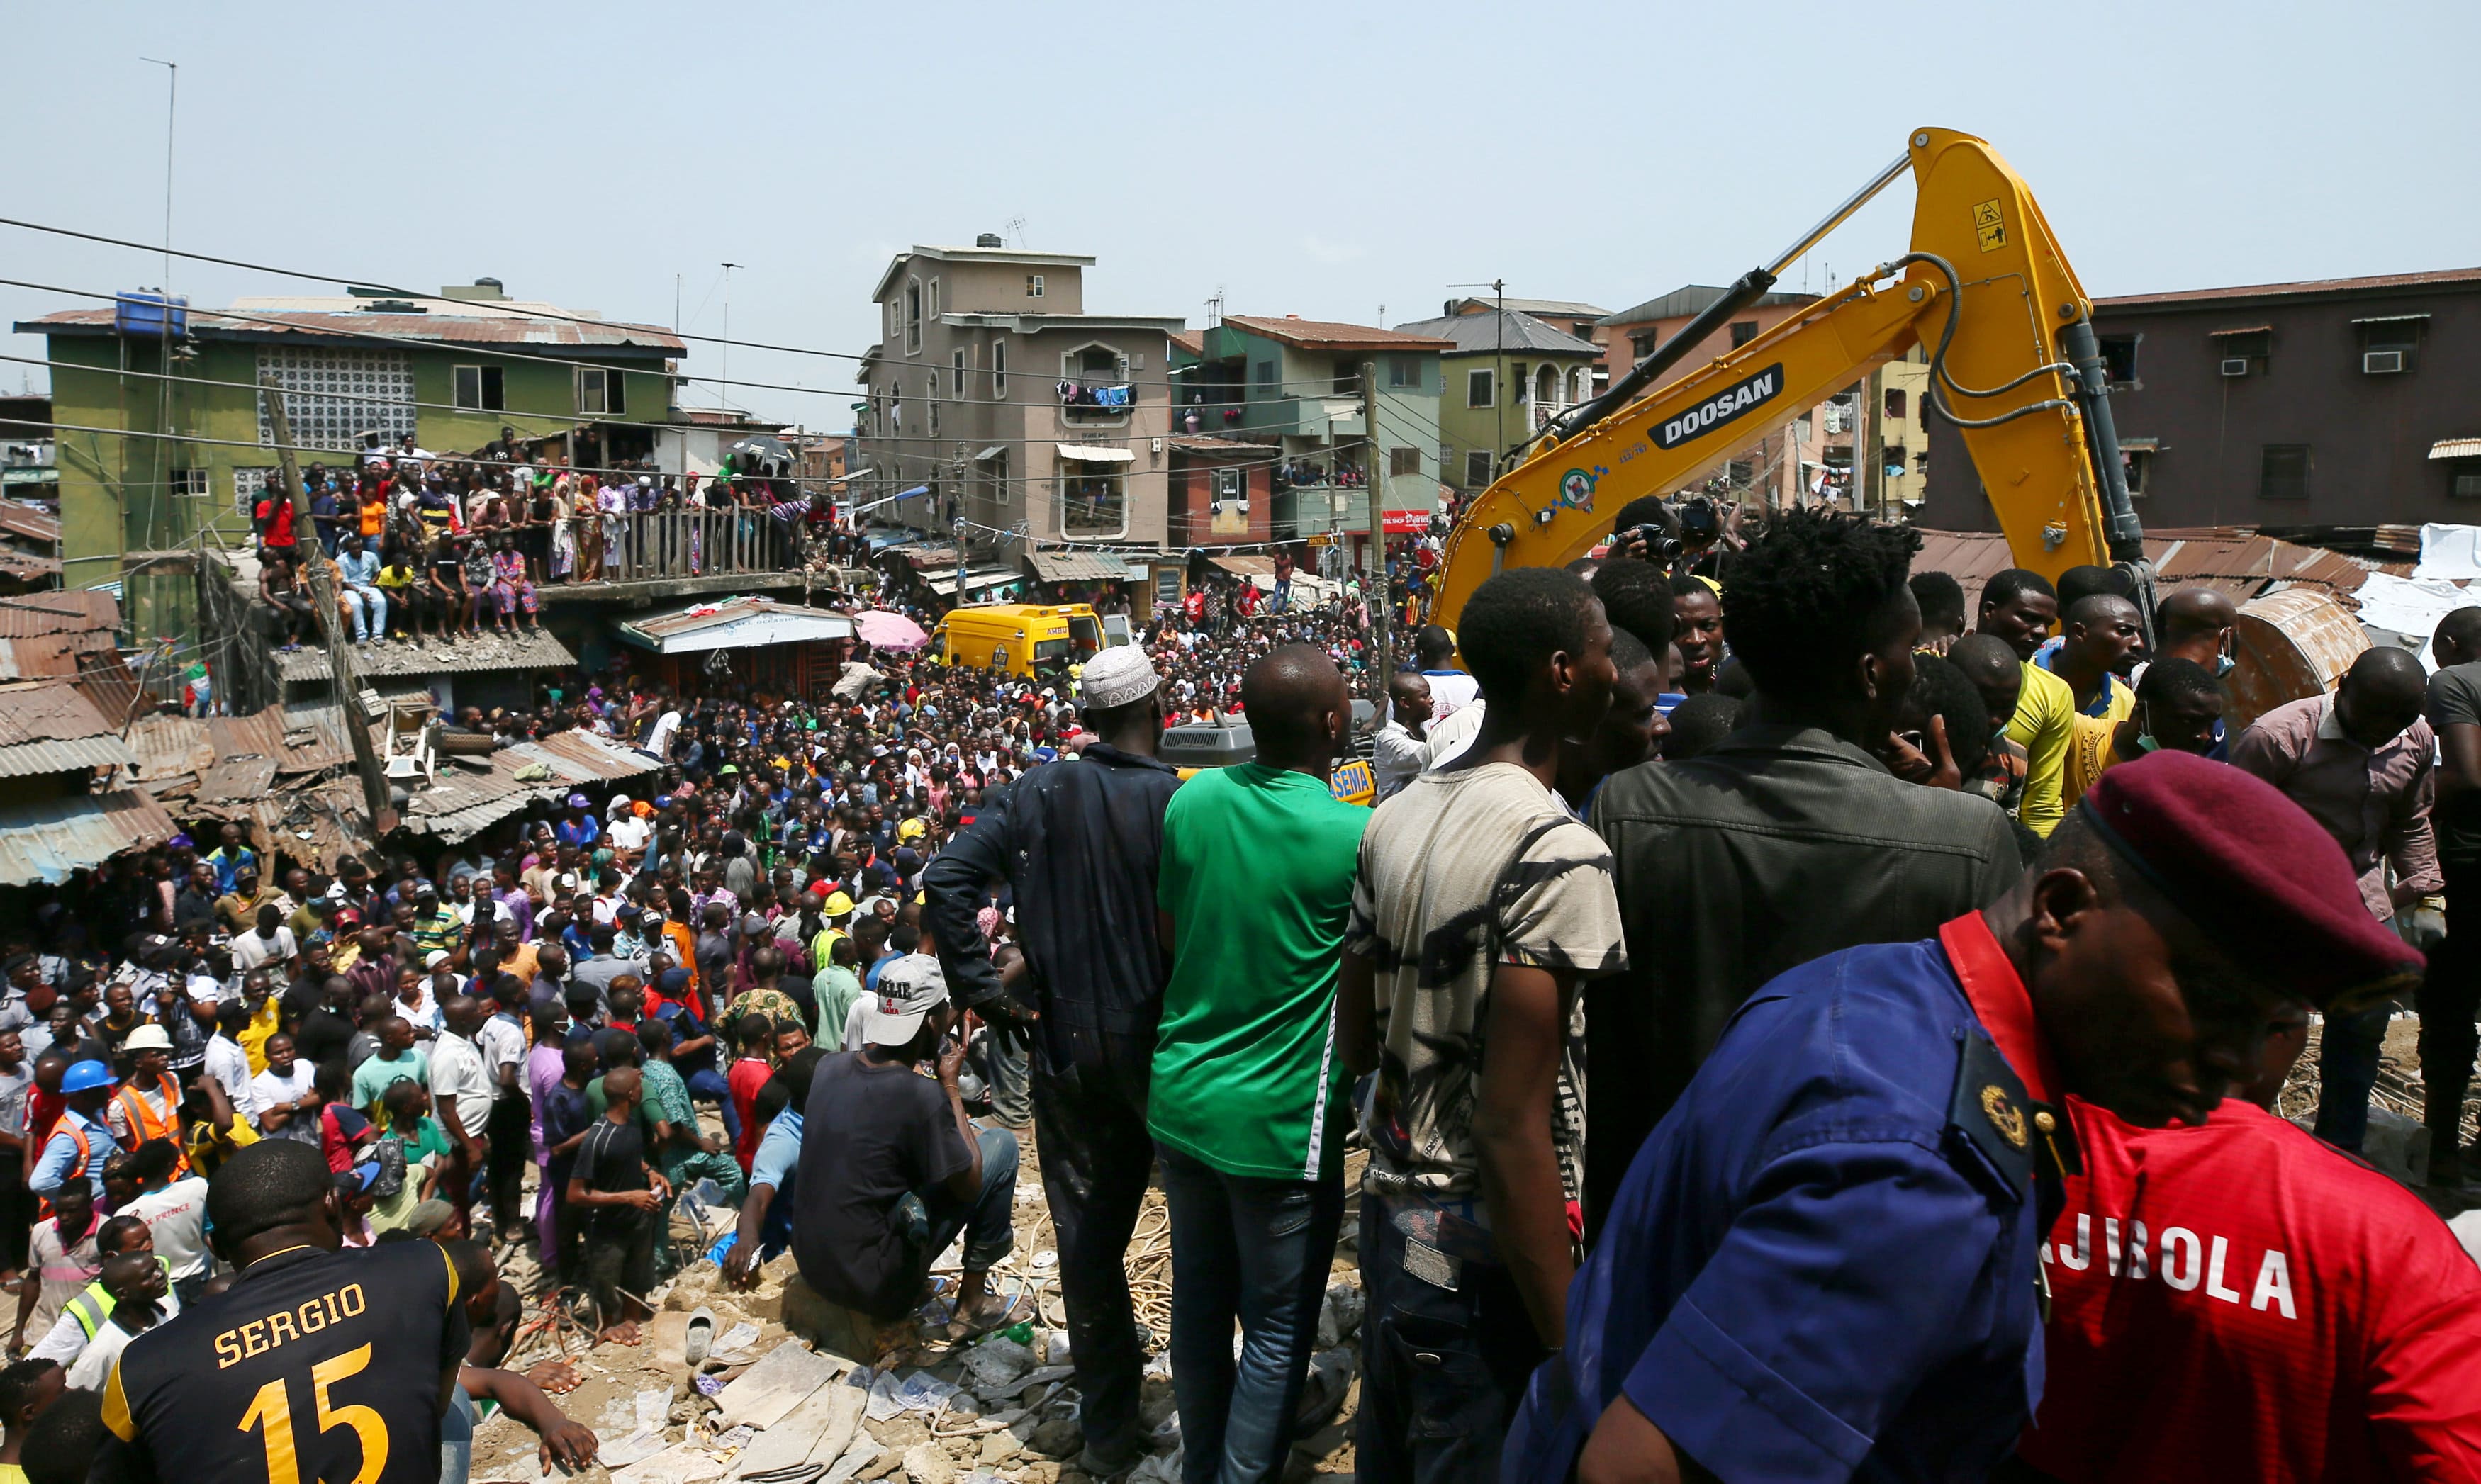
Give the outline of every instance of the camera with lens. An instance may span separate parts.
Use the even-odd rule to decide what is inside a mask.
[[[1666,561],[1680,556],[1684,550],[1682,540],[1658,524],[1650,522],[1613,532],[1612,543],[1615,550],[1625,551],[1641,542],[1646,560]]]

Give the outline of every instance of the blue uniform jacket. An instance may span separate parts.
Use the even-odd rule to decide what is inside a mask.
[[[1676,1106],[1641,1147],[1569,1300],[1567,1348],[1535,1377],[1502,1457],[1506,1481],[1563,1479],[1605,1408],[1622,1392],[1682,1450],[1727,1480],[1982,1479],[2006,1454],[2039,1400],[2042,1379],[2036,1268],[2042,1232],[2027,1159],[2024,1080],[2043,1085],[2025,992],[1977,915],[1948,924],[1941,940],[1846,950],[1780,976],[1745,1002]],[[2013,996],[2000,1028],[2001,1061],[1975,1005]],[[1969,1000],[1951,954],[1977,979]]]

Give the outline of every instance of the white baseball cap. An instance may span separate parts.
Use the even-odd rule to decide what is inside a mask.
[[[863,1037],[872,1045],[892,1047],[904,1045],[915,1035],[928,1012],[950,1002],[943,972],[934,957],[918,953],[896,959],[880,971],[877,995],[865,1002],[862,1023]]]

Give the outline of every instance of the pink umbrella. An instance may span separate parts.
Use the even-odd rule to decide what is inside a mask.
[[[897,612],[875,610],[860,612],[856,618],[858,636],[877,649],[901,652],[920,649],[928,642],[928,636],[918,624]]]

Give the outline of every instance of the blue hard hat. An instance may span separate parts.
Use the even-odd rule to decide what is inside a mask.
[[[104,1062],[88,1058],[72,1064],[63,1073],[61,1091],[65,1096],[99,1087],[108,1087],[115,1084],[116,1080]]]

